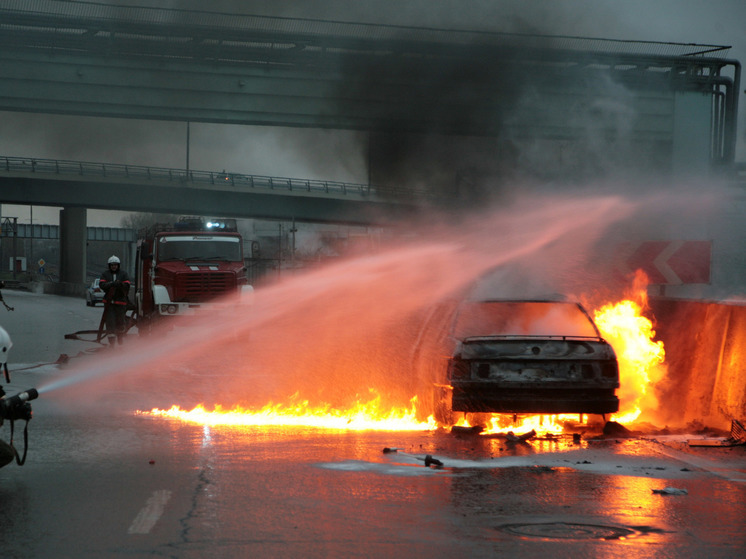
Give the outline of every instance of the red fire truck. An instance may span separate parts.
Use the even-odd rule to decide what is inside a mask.
[[[234,219],[207,220],[197,217],[182,217],[174,224],[157,224],[141,231],[137,242],[135,308],[135,321],[141,334],[149,331],[155,321],[163,317],[193,314],[233,295],[245,303],[252,296],[253,288],[248,283],[243,255],[243,241]]]

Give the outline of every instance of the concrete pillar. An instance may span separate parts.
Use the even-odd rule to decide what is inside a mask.
[[[75,208],[64,208],[60,212],[60,281],[64,283],[86,284],[87,209],[83,208]]]

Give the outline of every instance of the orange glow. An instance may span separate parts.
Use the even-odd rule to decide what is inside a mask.
[[[297,426],[336,430],[355,431],[373,430],[380,431],[414,431],[433,430],[438,427],[432,416],[425,422],[417,420],[417,397],[412,397],[410,409],[384,409],[381,404],[381,396],[371,389],[371,399],[357,402],[354,406],[345,410],[335,409],[328,405],[312,407],[307,400],[301,400],[297,394],[291,397],[288,404],[269,404],[258,410],[245,409],[239,406],[226,411],[220,406],[216,406],[211,412],[200,405],[189,411],[183,410],[178,406],[173,406],[167,410],[154,409],[149,412],[138,412],[139,414],[170,418],[205,425],[248,426]]]
[[[175,419],[197,424],[239,426],[300,426],[324,429],[355,431],[369,430],[388,431],[427,431],[440,427],[432,415],[423,420],[429,410],[418,410],[418,396],[412,397],[408,408],[384,404],[378,391],[370,387],[370,397],[365,400],[358,398],[351,406],[341,407],[325,404],[311,404],[297,393],[285,403],[269,403],[258,409],[239,406],[227,410],[218,405],[209,410],[201,404],[190,411],[176,406],[166,410],[156,409],[138,414]],[[653,411],[658,403],[652,392],[652,386],[665,372],[662,366],[665,354],[662,342],[652,340],[655,336],[651,321],[642,315],[645,302],[645,292],[643,286],[635,295],[639,302],[629,299],[605,305],[594,312],[594,319],[602,335],[615,348],[620,368],[620,411],[610,419],[622,423],[630,423],[640,418],[646,410]],[[477,418],[457,413],[455,426],[472,427],[478,420],[484,435],[507,432],[524,433],[533,429],[539,434],[562,434],[571,425],[582,425],[587,418],[578,414],[519,416],[508,414],[479,414]]]
[[[647,295],[644,285],[638,285],[633,296],[636,300],[626,299],[618,303],[606,305],[594,312],[594,319],[602,335],[616,350],[620,371],[620,388],[618,394],[620,401],[620,411],[612,416],[612,420],[622,423],[629,423],[644,417],[646,413],[656,410],[658,402],[652,390],[656,382],[660,380],[665,373],[664,361],[665,353],[662,341],[653,341],[655,334],[652,322],[642,314],[647,304]]]
[[[517,435],[534,430],[540,435],[552,434],[557,435],[564,433],[569,425],[582,423],[580,414],[533,415],[515,417],[509,414],[483,414],[486,419],[484,420],[482,434],[487,435],[512,431]],[[468,427],[472,426],[465,417],[461,417],[455,425],[463,427]]]
[[[384,403],[377,389],[369,388],[370,397],[364,400],[359,397],[350,406],[334,406],[330,404],[311,404],[297,393],[285,403],[269,403],[258,409],[240,406],[226,409],[218,405],[209,410],[202,404],[189,411],[174,405],[168,410],[155,409],[138,414],[179,420],[197,424],[237,426],[299,426],[325,429],[355,431],[369,430],[388,431],[426,431],[448,426],[439,425],[432,415],[424,419],[430,410],[418,409],[418,396],[411,397],[409,408]],[[658,402],[651,391],[653,385],[663,374],[664,349],[661,341],[652,341],[655,336],[651,321],[642,315],[645,302],[644,286],[639,288],[636,297],[640,303],[629,299],[605,305],[594,312],[594,319],[603,337],[612,344],[617,354],[620,370],[620,411],[610,418],[621,423],[629,423],[639,419],[645,410],[654,410]],[[483,427],[482,434],[504,433],[511,430],[518,434],[534,430],[540,435],[564,433],[571,426],[583,425],[588,417],[577,414],[519,416],[515,417],[511,414],[480,414],[476,417],[456,413],[455,426],[470,427],[478,423]]]

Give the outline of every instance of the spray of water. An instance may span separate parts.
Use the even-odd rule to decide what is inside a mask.
[[[143,338],[129,337],[125,345],[79,363],[39,387],[45,398],[80,406],[102,404],[110,410],[166,408],[173,404],[189,409],[197,404],[256,407],[298,397],[311,403],[343,408],[374,390],[388,406],[408,406],[413,395],[423,395],[435,379],[422,377],[412,366],[424,322],[434,304],[451,298],[480,297],[529,298],[555,293],[573,295],[621,290],[603,264],[614,229],[645,207],[660,206],[660,202],[611,195],[555,196],[546,194],[512,201],[509,206],[455,217],[444,214],[429,215],[426,224],[407,223],[406,235],[394,235],[390,243],[373,254],[343,260],[258,290],[252,306],[233,306]]]

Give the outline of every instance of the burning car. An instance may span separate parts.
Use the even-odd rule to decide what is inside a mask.
[[[559,413],[606,414],[618,411],[619,401],[615,392],[619,385],[619,370],[615,352],[610,344],[603,339],[588,312],[579,303],[556,300],[483,300],[462,302],[450,314],[445,337],[447,364],[440,358],[440,366],[446,369],[445,385],[441,386],[441,407],[444,394],[449,411],[464,412],[555,414]]]

